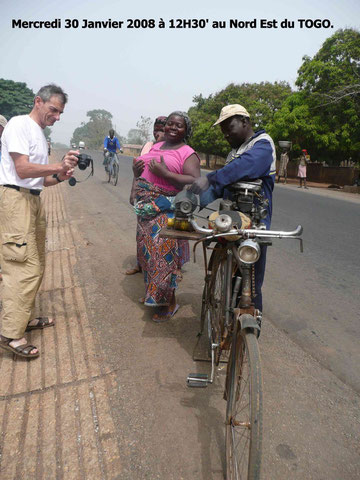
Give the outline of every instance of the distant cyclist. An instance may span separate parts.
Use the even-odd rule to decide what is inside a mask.
[[[103,166],[104,164],[107,171],[107,167],[109,162],[109,155],[107,155],[108,152],[113,153],[116,155],[117,150],[119,150],[121,154],[122,152],[121,146],[117,137],[115,137],[115,133],[113,129],[109,129],[109,134],[104,140],[104,159]]]

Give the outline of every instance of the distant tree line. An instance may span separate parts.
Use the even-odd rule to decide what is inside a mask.
[[[298,72],[295,92],[286,81],[236,84],[232,83],[222,90],[205,98],[201,93],[193,97],[193,104],[188,113],[193,123],[193,134],[190,144],[199,152],[224,156],[228,153],[229,147],[222,135],[219,127],[211,128],[224,105],[236,103],[244,105],[249,112],[255,129],[265,128],[277,144],[278,140],[290,140],[293,145],[293,155],[297,156],[303,148],[307,149],[312,159],[338,165],[342,161],[360,162],[360,32],[354,29],[337,30],[339,31],[327,39],[313,58],[305,56]],[[33,104],[34,92],[23,83],[10,80],[0,79],[0,113],[9,120],[12,116],[30,113]],[[88,121],[74,130],[71,141],[77,145],[82,140],[88,148],[100,148],[106,135],[113,126],[111,113],[102,109],[96,109],[87,112]],[[143,144],[151,138],[152,119],[142,116],[134,128],[129,130],[127,139],[116,133],[121,143]],[[47,127],[45,131],[46,137],[51,139],[51,130]]]
[[[16,82],[12,80],[0,79],[0,114],[4,116],[9,121],[13,116],[29,114],[32,109],[35,95],[33,91],[27,87],[26,83]],[[51,129],[47,126],[44,131],[45,136],[51,140]]]
[[[290,140],[293,144],[293,154],[298,155],[303,147],[307,149],[313,159],[339,165],[341,161],[351,159],[355,162],[360,162],[360,33],[353,29],[339,30],[332,36],[326,40],[316,55],[312,58],[305,55],[296,80],[297,91],[292,91],[288,83],[283,82],[251,84],[245,83],[237,85],[231,84],[221,91],[204,98],[201,94],[194,97],[193,101],[195,105],[188,110],[193,123],[194,130],[191,144],[197,151],[225,156],[230,148],[223,138],[219,127],[212,128],[212,124],[216,121],[223,106],[234,103],[239,103],[245,106],[250,113],[255,129],[265,128],[272,136],[277,145],[278,140]]]
[[[128,143],[133,144],[142,144],[150,139],[150,131],[152,124],[151,118],[141,116],[141,119],[137,123],[135,128],[129,130],[127,138],[120,135],[116,130],[112,122],[113,115],[108,111],[101,109],[88,111],[86,116],[90,118],[87,123],[83,122],[80,127],[76,128],[71,139],[71,143],[78,145],[79,141],[84,141],[86,146],[89,148],[97,149],[103,145],[104,138],[108,135],[110,129],[114,129],[115,135],[119,138],[120,144]]]
[[[109,129],[114,129],[112,122],[113,117],[111,113],[103,109],[95,109],[87,112],[88,122],[82,122],[80,127],[76,128],[73,133],[70,143],[74,143],[78,146],[79,141],[83,141],[88,148],[95,149],[102,147],[105,138],[109,133]],[[114,133],[119,139],[121,143],[125,140],[116,132]]]

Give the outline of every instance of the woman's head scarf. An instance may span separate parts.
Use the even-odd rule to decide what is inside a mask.
[[[160,116],[155,119],[154,126],[158,124],[163,125],[167,124],[166,123],[167,117],[165,116]]]
[[[191,121],[189,117],[186,112],[180,111],[174,111],[166,118],[168,118],[173,115],[179,116],[183,118],[185,122],[186,128],[185,136],[184,137],[184,141],[187,142],[187,140],[191,137],[192,133],[192,126]]]

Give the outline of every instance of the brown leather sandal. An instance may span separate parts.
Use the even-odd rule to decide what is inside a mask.
[[[36,325],[32,325],[28,324],[25,331],[27,332],[32,330],[39,329],[43,329],[49,327],[54,326],[55,322],[54,320],[51,322],[49,321],[49,317],[38,317],[33,320],[38,320],[38,322]]]
[[[39,356],[40,354],[39,350],[37,353],[32,354],[30,353],[33,349],[37,349],[37,347],[28,343],[14,347],[13,347],[8,344],[14,339],[10,339],[1,335],[0,338],[0,348],[1,348],[12,353],[21,357],[28,358],[35,358]]]

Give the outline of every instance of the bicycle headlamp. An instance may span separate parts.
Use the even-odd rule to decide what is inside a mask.
[[[260,256],[260,247],[258,243],[250,239],[247,239],[240,244],[239,249],[239,253],[240,259],[243,263],[248,264],[252,264],[256,262],[259,258]]]

